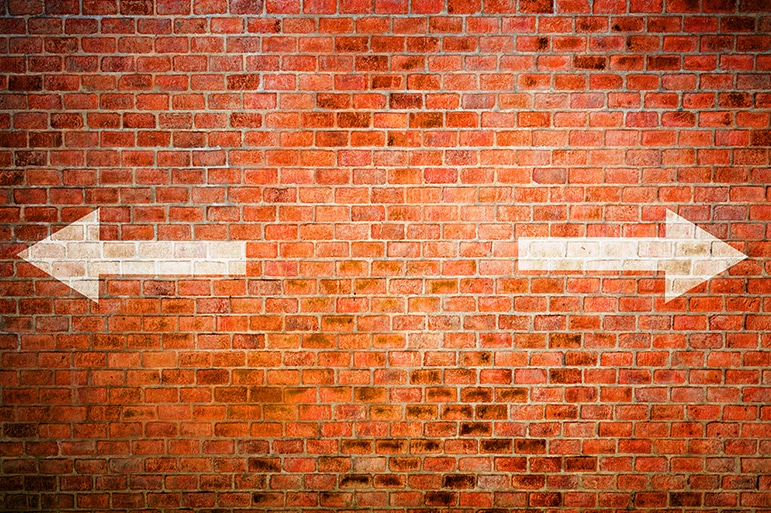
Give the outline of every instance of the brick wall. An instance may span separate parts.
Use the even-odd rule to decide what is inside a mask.
[[[771,125],[771,4],[766,0],[281,0],[26,0],[6,0],[0,7],[0,500],[2,511],[404,511],[555,510],[756,511],[771,508],[771,244]],[[18,252],[99,208],[102,240],[247,240],[247,277],[104,276],[99,303],[92,302],[15,256]],[[664,276],[650,272],[523,272],[516,264],[518,237],[654,237],[662,234],[668,208],[747,254],[749,258],[671,302],[664,301]]]

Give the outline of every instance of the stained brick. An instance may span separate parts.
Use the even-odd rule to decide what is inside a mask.
[[[476,476],[468,474],[456,474],[454,475],[447,475],[443,477],[442,482],[442,486],[446,488],[462,489],[473,488],[476,483]]]

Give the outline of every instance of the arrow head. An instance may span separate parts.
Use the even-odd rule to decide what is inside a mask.
[[[99,210],[97,209],[30,247],[22,251],[17,255],[34,266],[57,279],[92,300],[98,302],[99,298],[99,276],[91,272],[91,263],[101,258],[101,245],[99,241]]]
[[[745,260],[748,256],[715,237],[686,219],[667,209],[666,232],[666,239],[670,244],[671,258],[664,260],[660,266],[665,270],[666,292],[666,302],[673,300],[691,289],[728,269],[740,261]]]

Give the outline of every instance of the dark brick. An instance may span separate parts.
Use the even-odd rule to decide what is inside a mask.
[[[378,440],[376,443],[376,449],[378,453],[384,453],[397,454],[406,452],[407,442],[404,440]]]
[[[377,488],[399,488],[403,487],[405,482],[404,477],[390,474],[383,474],[381,475],[376,475],[374,478],[374,486]]]
[[[504,420],[508,418],[508,407],[505,405],[481,405],[476,407],[476,418],[483,420]]]
[[[459,432],[461,436],[489,436],[491,433],[491,427],[489,423],[470,423],[465,422],[461,423]]]
[[[442,414],[442,419],[450,419],[461,420],[472,419],[474,411],[472,405],[457,404],[443,405]]]
[[[554,14],[554,0],[519,0],[519,10],[521,13],[536,14]]]
[[[582,382],[582,372],[580,369],[568,368],[564,368],[560,369],[550,369],[550,382],[554,384],[565,384],[578,383]]]
[[[542,439],[518,439],[515,443],[515,452],[519,454],[544,454],[546,451],[546,441]]]
[[[455,389],[450,387],[431,387],[426,389],[426,397],[427,401],[432,402],[447,402],[456,400],[456,395],[457,393]]]
[[[442,482],[442,486],[446,488],[461,489],[465,489],[474,488],[476,484],[476,476],[469,474],[455,474],[453,475],[444,475]]]
[[[602,70],[606,68],[607,64],[607,59],[605,56],[587,55],[576,55],[574,58],[574,65],[577,69],[581,69]]]
[[[410,443],[410,449],[411,453],[415,454],[438,453],[441,451],[442,445],[439,441],[435,440],[415,440]]]
[[[131,16],[140,15],[153,15],[154,4],[153,0],[120,0],[120,14]]]
[[[283,493],[276,493],[256,492],[252,494],[252,500],[255,505],[262,506],[284,506],[284,497]]]
[[[441,372],[438,370],[421,369],[412,371],[410,375],[410,383],[415,384],[433,384],[441,382]]]
[[[261,14],[263,10],[263,0],[230,0],[230,14]]]
[[[342,447],[343,453],[368,453],[372,451],[372,447],[373,443],[369,440],[344,440],[342,443]]]
[[[493,439],[491,440],[482,440],[480,443],[480,453],[511,453],[512,449],[512,441],[504,439]]]
[[[466,402],[474,403],[481,402],[488,402],[492,401],[493,391],[491,388],[466,388],[461,390],[461,401]]]
[[[79,0],[45,0],[46,14],[51,15],[76,15],[80,14],[80,9]]]
[[[358,474],[356,475],[348,475],[341,477],[340,482],[340,488],[368,488],[371,484],[371,480],[370,476]]]
[[[337,117],[338,126],[342,128],[368,128],[371,123],[371,113],[359,113],[347,112],[345,113],[339,113]]]
[[[436,112],[423,112],[419,113],[410,113],[410,127],[415,128],[439,128],[443,126],[444,122],[444,117],[442,113]]]
[[[543,487],[545,483],[545,478],[543,475],[523,474],[521,475],[514,475],[512,481],[513,487],[517,489],[530,490],[538,489]],[[558,467],[556,471],[560,470]]]
[[[739,8],[739,12],[745,13],[746,12],[753,13],[760,12],[767,13],[771,12],[771,4],[766,0],[740,0]]]
[[[408,405],[406,411],[408,419],[412,419],[416,420],[420,419],[427,420],[436,418],[437,414],[436,407],[431,406],[427,405]]]
[[[371,82],[371,89],[398,89],[401,85],[404,79],[400,76],[382,75],[377,75],[372,77]]]
[[[346,94],[319,93],[317,97],[317,105],[319,108],[330,109],[344,109],[349,107],[351,102],[351,96]]]
[[[33,148],[55,148],[62,145],[62,136],[61,132],[31,132],[29,135],[29,146]]]
[[[281,472],[280,460],[277,458],[250,458],[248,461],[248,468],[250,472],[258,472],[262,473],[269,472]]]
[[[771,146],[771,130],[753,130],[751,133],[751,146],[764,146],[766,147]]]
[[[576,334],[562,333],[551,333],[549,336],[549,348],[580,348],[582,338],[581,334],[575,333]]]
[[[526,402],[528,397],[528,389],[524,388],[505,388],[501,389],[496,389],[496,401],[503,402]]]
[[[36,437],[38,432],[37,428],[37,424],[31,423],[6,423],[3,427],[4,436],[12,438],[27,438]]]
[[[15,162],[16,166],[24,167],[27,166],[42,166],[47,164],[47,153],[40,151],[19,151],[15,153]]]
[[[41,91],[43,85],[42,76],[34,75],[11,75],[8,79],[8,87],[9,91]]]
[[[227,86],[228,90],[255,90],[259,88],[260,84],[260,75],[256,74],[241,74],[237,75],[231,75],[227,77]]]
[[[695,492],[672,492],[669,494],[670,498],[670,505],[674,507],[698,507],[702,506],[702,494]]]
[[[24,489],[28,491],[51,491],[56,489],[56,476],[24,476]]]
[[[423,100],[422,95],[418,94],[402,93],[393,93],[390,97],[390,107],[393,109],[412,109],[421,108],[423,105]]]
[[[278,387],[250,387],[249,392],[249,398],[250,402],[259,403],[278,403],[282,402],[282,389]]]
[[[676,70],[680,68],[680,56],[649,56],[648,59],[648,70]]]
[[[580,472],[595,471],[597,468],[597,457],[570,457],[565,459],[565,470],[569,472]]]
[[[457,493],[451,492],[446,492],[428,491],[425,496],[425,501],[426,505],[433,506],[452,506],[457,504],[458,497]]]
[[[22,170],[14,169],[8,169],[4,170],[0,170],[0,185],[5,186],[9,186],[22,185],[24,182],[24,173]],[[25,164],[28,165],[34,165],[32,164]]]
[[[533,507],[555,507],[560,506],[562,499],[562,494],[558,492],[534,492],[529,495],[529,505]]]
[[[730,16],[722,18],[721,23],[721,29],[725,32],[754,32],[756,27],[756,20],[754,17],[744,16]]]

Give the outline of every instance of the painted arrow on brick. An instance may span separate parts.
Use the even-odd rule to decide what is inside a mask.
[[[99,301],[99,275],[206,276],[219,275],[233,276],[246,274],[246,241],[103,241],[99,239],[99,209],[92,212],[18,254],[21,258],[94,301]]]
[[[665,271],[665,294],[667,302],[678,297],[694,287],[708,280],[749,257],[673,212],[667,209],[665,238],[549,238],[533,238],[523,237],[518,239],[518,265],[520,270],[601,271]]]
[[[96,210],[18,254],[21,258],[94,301],[99,301],[99,275],[204,276],[237,276],[246,274],[246,241],[99,241],[99,210]],[[523,237],[518,239],[519,269],[529,271],[605,271],[665,271],[666,301],[668,302],[748,257],[672,211],[667,211],[666,238],[535,238]]]

